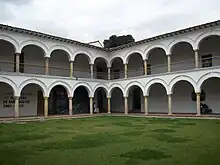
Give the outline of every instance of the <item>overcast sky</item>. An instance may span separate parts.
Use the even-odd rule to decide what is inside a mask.
[[[132,34],[136,41],[157,35],[162,33],[169,32],[183,28],[220,19],[220,0],[0,0],[0,23],[29,29],[60,36],[65,37],[84,42],[88,42],[98,40],[102,41],[113,34],[119,35],[124,34]]]

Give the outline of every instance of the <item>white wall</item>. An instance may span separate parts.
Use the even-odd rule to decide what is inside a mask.
[[[0,41],[0,71],[4,71],[13,72],[14,70],[14,63],[13,65],[14,60],[14,56],[15,50],[14,51],[13,45],[5,41],[1,40]]]
[[[37,116],[37,91],[40,88],[34,85],[28,85],[23,91],[19,101],[20,103],[20,116]],[[12,90],[10,86],[2,83],[0,85],[1,92],[0,97],[0,117],[14,117],[14,99]],[[9,107],[4,107],[8,105]]]
[[[111,70],[111,79],[116,79],[118,76],[119,80],[120,78],[124,78],[125,74],[124,73],[124,66],[123,62],[120,58],[116,58],[112,63]],[[119,70],[119,73],[114,73],[115,70]]]
[[[220,105],[219,107],[220,99],[220,79],[218,78],[211,78],[207,80],[203,83],[202,88],[206,94],[206,100],[201,103],[207,104],[211,110],[212,108],[213,113],[217,113],[220,114]]]
[[[155,48],[157,49],[152,50],[149,55],[148,60],[148,64],[152,65],[151,66],[150,68],[151,70],[151,74],[155,74],[168,72],[167,71],[167,56],[164,50],[162,49]]]
[[[196,113],[196,102],[192,100],[191,96],[191,92],[195,91],[194,90],[191,84],[185,81],[180,81],[174,86],[172,98],[172,112],[175,113],[189,113],[191,114]]]
[[[194,51],[192,47],[189,43],[183,42],[184,43],[179,43],[174,46],[172,50],[171,62],[172,66],[172,71],[178,71],[191,69],[195,68],[195,56]]]
[[[52,75],[59,76],[63,76],[68,77],[70,74],[70,63],[68,58],[68,54],[67,56],[66,52],[59,50],[55,50],[57,51],[52,52],[51,56],[49,60],[49,74]]]
[[[24,51],[24,73],[37,74],[45,74],[45,64],[44,53],[41,48],[38,47],[33,45],[31,45],[24,47],[22,50],[23,53]]]
[[[85,78],[89,78],[91,77],[90,72],[90,66],[89,61],[87,56],[82,54],[80,54],[76,56],[74,63],[74,76],[76,77]]]
[[[141,56],[139,55],[141,54],[139,54],[135,53],[137,54],[132,54],[129,59],[128,64],[128,77],[133,77],[143,75],[143,60]]]
[[[148,99],[148,103],[149,113],[166,113],[167,115],[168,111],[168,100],[165,88],[161,85],[159,84],[155,84],[151,87]]]
[[[41,90],[39,86],[32,84],[28,85],[23,89],[23,90],[21,94],[21,100],[25,101],[25,103],[23,103],[24,107],[21,107],[20,110],[20,116],[37,116],[37,91],[40,90]]]
[[[111,100],[111,111],[114,112],[120,112],[124,113],[124,98],[122,93],[120,89],[116,88],[112,91]]]

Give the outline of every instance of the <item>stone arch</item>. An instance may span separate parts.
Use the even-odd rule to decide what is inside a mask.
[[[48,48],[45,44],[40,41],[34,40],[27,40],[25,41],[20,44],[20,48],[19,52],[21,52],[24,47],[28,45],[34,45],[40,47],[44,53],[44,56],[47,57],[48,55],[47,51],[48,53]]]
[[[149,53],[150,55],[151,51],[157,48],[159,48],[163,49],[166,54],[168,53],[167,49],[164,45],[160,44],[155,44],[157,45],[151,45],[146,48],[144,52],[145,56],[146,54],[146,59],[150,58],[149,57]]]
[[[168,94],[172,94],[173,92],[173,88],[177,82],[178,83],[180,81],[186,81],[190,83],[193,87],[196,92],[196,83],[191,77],[184,75],[180,75],[176,77],[171,80],[169,84],[168,89],[169,89]]]
[[[140,54],[142,58],[142,59],[146,59],[145,58],[143,54],[145,54],[140,50],[136,49],[138,50],[132,50],[126,53],[124,62],[127,64],[131,55],[135,53]]]
[[[106,64],[107,68],[109,64],[108,65],[108,61],[105,57],[97,56],[99,57],[95,57],[93,62],[94,64],[96,60],[99,59],[99,58],[104,60]]]
[[[122,92],[124,96],[125,94],[125,92],[122,86],[120,85],[122,84],[116,83],[112,84],[108,89],[108,93],[107,97],[111,97],[113,89],[115,88],[119,88]]]
[[[187,43],[191,45],[194,51],[196,49],[195,45],[192,39],[191,39],[187,37],[183,38],[181,38],[174,40],[169,43],[168,50],[168,54],[172,54],[172,51],[176,44],[177,45],[179,43]]]
[[[25,86],[29,85],[30,84],[35,84],[39,86],[40,87],[41,87],[43,94],[44,97],[49,97],[47,90],[47,87],[45,83],[40,80],[36,79],[30,79],[26,80],[20,84],[20,85],[18,89],[18,94],[20,95]]]
[[[143,85],[139,82],[135,81],[131,81],[133,82],[128,83],[125,88],[125,92],[123,93],[125,93],[125,97],[128,97],[129,93],[130,90],[132,86],[138,86],[142,91],[142,93],[144,93],[144,89]]]
[[[124,63],[123,58],[122,58],[118,56],[111,58],[109,64],[111,68],[112,64],[114,61],[115,60],[118,58],[122,60],[123,64]]]
[[[88,83],[82,82],[78,82],[80,83],[75,84],[72,91],[72,95],[74,96],[74,93],[77,88],[81,86],[85,87],[88,93],[89,98],[90,97],[93,97],[93,92],[91,87]]]
[[[195,39],[195,49],[199,49],[199,46],[200,44],[203,40],[204,39],[207,37],[212,36],[220,36],[220,31],[214,30],[215,31],[210,31],[202,33]]]
[[[201,92],[201,87],[202,85],[207,79],[217,77],[215,78],[220,78],[220,72],[210,72],[212,73],[208,73],[201,76],[197,82],[196,92]]]
[[[146,84],[144,94],[146,96],[150,95],[149,94],[150,90],[152,86],[152,85],[157,84],[161,84],[165,89],[168,95],[168,90],[169,92],[168,87],[168,86],[166,82],[162,79],[158,78],[156,78],[151,80]]]
[[[75,61],[76,56],[80,54],[86,55],[88,57],[90,65],[91,64],[95,63],[94,62],[92,56],[88,51],[82,50],[76,50],[73,54],[73,61]]]
[[[47,91],[49,92],[45,95],[48,95],[48,97],[50,93],[53,88],[58,85],[62,86],[66,89],[68,96],[68,97],[72,97],[72,95],[71,88],[69,84],[63,81],[56,81],[52,83],[49,87]]]
[[[6,77],[0,77],[0,82],[7,84],[11,87],[13,91],[13,95],[16,96],[20,96],[17,89],[17,86],[14,81]]]
[[[107,97],[108,95],[108,90],[107,86],[106,86],[103,84],[99,84],[95,86],[92,92],[92,97],[94,97],[95,93],[98,88],[103,88],[106,94]]]
[[[12,44],[16,53],[20,52],[19,47],[19,43],[13,38],[9,36],[5,35],[0,35],[0,40],[3,40],[8,42]]]
[[[58,50],[62,50],[66,52],[69,59],[69,61],[73,61],[73,54],[71,50],[67,47],[64,45],[54,45],[54,46],[50,48],[48,55],[50,56],[53,51]]]

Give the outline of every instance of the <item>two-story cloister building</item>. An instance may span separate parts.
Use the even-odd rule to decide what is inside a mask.
[[[125,45],[109,49],[98,47],[68,39],[62,38],[24,29],[4,25],[0,25],[0,117],[17,117],[62,115],[87,114],[92,114],[94,102],[100,113],[120,113],[169,114],[190,114],[200,115],[200,102],[207,104],[212,110],[212,114],[220,114],[220,103],[220,21],[216,21],[209,23],[200,25],[161,35]]]

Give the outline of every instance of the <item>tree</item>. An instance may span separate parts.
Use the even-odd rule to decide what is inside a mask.
[[[135,42],[135,39],[131,36],[133,35],[127,35],[119,36],[114,35],[110,36],[108,40],[104,40],[104,41],[103,43],[105,48],[111,48],[126,44],[130,43]]]

